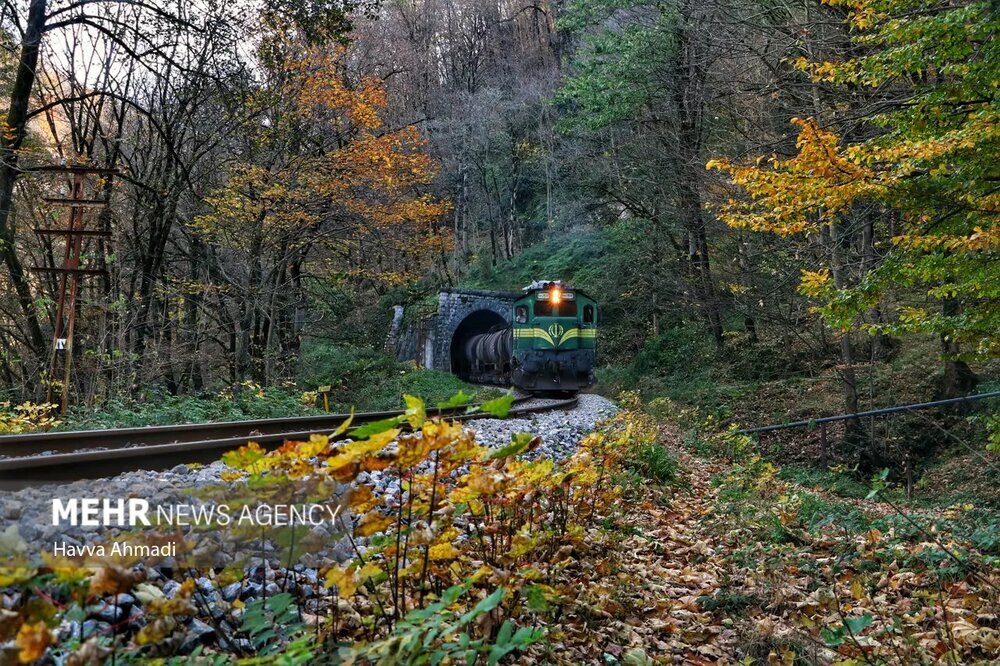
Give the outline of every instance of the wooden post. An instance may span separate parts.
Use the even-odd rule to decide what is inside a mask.
[[[825,470],[828,466],[828,449],[827,451],[828,443],[826,422],[820,423],[821,465]]]
[[[904,464],[906,483],[906,494],[907,500],[911,500],[914,482],[913,479],[913,468],[910,450],[907,448],[904,454]]]

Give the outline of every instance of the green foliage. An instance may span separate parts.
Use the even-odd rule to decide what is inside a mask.
[[[604,282],[607,264],[616,259],[607,255],[613,251],[608,235],[602,230],[576,226],[553,234],[541,242],[534,244],[512,259],[501,263],[494,267],[487,262],[474,264],[463,282],[466,286],[505,290],[518,290],[538,279],[561,279],[589,292],[600,300],[601,286]]]
[[[509,412],[514,400],[514,396],[511,392],[500,397],[484,402],[476,408],[470,408],[470,411],[480,411],[484,413],[489,414],[497,418],[505,418]]]
[[[398,426],[405,420],[403,416],[397,416],[372,422],[356,428],[350,432],[353,439],[366,439],[372,436],[389,430]]]
[[[753,604],[756,600],[746,595],[737,593],[733,593],[723,589],[718,591],[711,595],[700,596],[697,600],[698,605],[703,609],[707,611],[723,611],[729,613],[739,613]]]
[[[372,3],[360,1],[334,2],[327,0],[273,0],[266,5],[264,17],[269,24],[292,27],[304,37],[309,44],[346,43],[351,26],[350,13],[366,6],[370,12]]]
[[[818,487],[842,497],[855,498],[865,498],[870,488],[864,484],[854,475],[846,471],[821,470],[809,467],[787,464],[782,466],[779,478],[809,487]]]
[[[488,459],[494,460],[514,456],[526,451],[533,445],[539,444],[541,440],[535,437],[530,433],[526,433],[521,432],[511,434],[511,442],[508,446],[501,447],[489,454]]]
[[[311,389],[324,385],[331,386],[331,409],[341,412],[353,407],[360,411],[377,411],[402,408],[400,395],[407,394],[424,396],[429,405],[447,401],[461,391],[468,401],[484,400],[496,395],[498,390],[487,387],[468,385],[451,374],[420,368],[410,363],[400,363],[389,355],[369,348],[330,344],[319,340],[309,340],[304,345],[298,374],[300,386]]]
[[[565,124],[592,130],[632,119],[661,96],[670,94],[670,88],[660,84],[660,68],[671,59],[676,49],[675,31],[677,19],[672,8],[661,3],[623,0],[575,0],[567,8],[559,22],[561,27],[583,36],[582,43],[572,62],[571,73],[556,96],[556,101],[568,108]],[[650,19],[642,22],[616,21],[612,17],[621,16],[624,10],[645,11]]]
[[[376,666],[407,666],[419,664],[460,663],[474,664],[482,655],[489,666],[493,666],[507,655],[537,642],[544,635],[541,630],[524,627],[515,630],[511,620],[504,620],[492,641],[484,637],[472,639],[473,628],[499,606],[505,595],[505,590],[500,588],[483,598],[468,612],[460,614],[452,609],[473,586],[468,583],[453,586],[444,591],[439,600],[420,609],[411,611],[396,625],[388,636],[352,651],[352,657]]]
[[[679,466],[677,458],[669,449],[657,442],[639,443],[630,451],[626,464],[637,473],[643,477],[662,485],[669,485],[674,483],[678,480]]]
[[[802,373],[818,361],[815,352],[808,354],[797,353],[780,340],[762,340],[756,343],[740,340],[735,340],[729,343],[724,360],[729,374],[737,381],[763,381],[787,378]]]
[[[1000,454],[1000,414],[991,414],[980,417],[985,426],[987,431],[987,442],[986,449],[990,452]]]
[[[705,392],[714,393],[719,387],[714,375],[725,366],[713,364],[713,351],[710,339],[698,326],[693,324],[666,329],[659,337],[649,337],[627,365],[598,368],[598,387],[605,395],[614,396],[623,391],[638,391],[643,398],[649,400],[659,397],[692,400],[695,396]]]
[[[233,421],[315,414],[320,412],[313,406],[302,403],[300,394],[278,388],[263,389],[252,382],[246,382],[208,397],[178,396],[151,391],[134,401],[115,399],[101,406],[98,411],[75,406],[57,428],[63,430],[148,426],[221,421]]]
[[[313,656],[307,628],[301,621],[292,595],[288,593],[281,593],[272,597],[256,599],[247,604],[241,619],[241,630],[246,633],[257,654],[262,656],[280,654],[291,663],[306,663]]]
[[[812,235],[850,220],[859,205],[881,207],[895,217],[889,254],[853,285],[831,278],[838,266],[803,271],[800,291],[822,303],[817,309],[833,326],[846,330],[858,324],[865,312],[889,301],[909,301],[894,318],[869,322],[862,327],[873,333],[933,333],[945,337],[954,355],[958,343],[966,344],[968,357],[993,357],[1000,351],[1000,269],[994,259],[1000,242],[997,224],[996,155],[1000,149],[996,95],[1000,71],[996,34],[1000,27],[1000,14],[989,0],[948,3],[932,0],[824,0],[831,6],[847,5],[845,20],[858,56],[833,62],[809,62],[804,56],[796,65],[811,74],[814,82],[841,86],[847,93],[860,87],[874,91],[894,83],[893,100],[865,118],[878,129],[847,141],[815,118],[792,119],[800,128],[796,157],[736,165],[724,160],[710,160],[707,167],[723,169],[749,196],[720,205],[722,219],[733,227],[787,236]],[[899,291],[919,294],[919,298],[898,299]]]
[[[868,613],[858,617],[849,617],[844,619],[842,626],[834,628],[823,628],[820,634],[828,646],[837,647],[841,645],[847,640],[857,637],[868,627],[872,624],[874,617]]]
[[[632,366],[635,372],[641,375],[658,375],[668,377],[672,379],[689,378],[699,372],[706,362],[710,361],[712,354],[711,342],[703,331],[693,326],[678,326],[665,331],[658,336],[649,338],[633,360]]]
[[[447,400],[438,402],[437,405],[439,409],[447,409],[457,407],[471,402],[475,396],[460,389],[460,390]]]

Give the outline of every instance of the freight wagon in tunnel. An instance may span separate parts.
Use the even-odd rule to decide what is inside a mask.
[[[509,323],[491,310],[479,310],[470,314],[461,321],[452,336],[450,353],[451,359],[451,371],[464,380],[479,383],[488,383],[509,384],[511,372],[512,332]]]

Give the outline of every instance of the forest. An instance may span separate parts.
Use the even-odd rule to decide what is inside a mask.
[[[7,0],[0,11],[0,435],[404,410],[383,425],[350,425],[269,451],[253,442],[224,455],[220,479],[275,499],[279,477],[310,496],[343,485],[354,559],[305,565],[332,599],[296,597],[306,583],[293,576],[294,531],[285,564],[252,585],[280,584],[280,595],[222,594],[251,570],[144,578],[119,563],[81,569],[47,559],[0,571],[0,664],[242,660],[260,663],[498,663],[988,664],[1000,659],[1000,223],[1000,8],[989,0]],[[537,280],[562,280],[599,304],[595,381],[576,435],[538,416],[510,426],[495,446],[441,416],[473,399],[499,419],[512,408],[501,387],[475,385],[398,353],[397,326],[422,331],[443,290],[518,292]],[[28,557],[16,541],[34,499],[2,491],[1,551]],[[124,594],[146,619],[85,636],[94,608]],[[873,410],[948,400],[930,409],[860,416]],[[227,629],[198,595],[212,592],[225,607]],[[107,493],[136,496],[132,481],[108,481]],[[213,632],[193,648],[196,623]]]
[[[460,4],[360,6],[309,4],[195,7],[89,2],[7,8],[5,76],[10,90],[3,224],[3,380],[12,399],[41,399],[48,377],[58,298],[63,240],[55,233],[66,213],[48,200],[69,194],[72,179],[51,169],[57,165],[106,169],[83,179],[84,198],[109,202],[84,224],[112,234],[88,237],[79,250],[80,279],[72,393],[76,403],[94,406],[150,386],[176,396],[251,380],[267,387],[295,379],[303,341],[350,345],[360,337],[376,348],[387,333],[391,306],[417,304],[443,286],[521,287],[527,277],[574,280],[605,302],[606,365],[619,367],[670,331],[686,330],[721,350],[773,344],[838,364],[845,411],[855,411],[863,389],[858,373],[932,336],[941,341],[924,361],[941,364],[940,396],[963,395],[978,385],[972,365],[995,355],[994,81],[992,8],[987,4],[883,3],[681,3],[674,8],[583,1],[562,6]]]

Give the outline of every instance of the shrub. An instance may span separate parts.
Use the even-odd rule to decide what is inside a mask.
[[[319,412],[313,405],[303,404],[300,394],[281,388],[263,388],[253,382],[247,381],[206,397],[180,396],[152,392],[137,400],[112,400],[105,404],[99,412],[83,408],[74,408],[59,428],[65,430],[99,428],[134,427],[220,421],[233,421],[303,415]]]
[[[9,402],[0,402],[0,434],[13,434],[51,429],[61,423],[53,417],[57,406],[52,404],[27,402],[17,405],[13,405]]]
[[[648,339],[642,348],[636,355],[632,364],[634,370],[641,375],[654,375],[674,377],[691,377],[711,356],[711,344],[704,332],[692,326],[678,326],[667,330],[656,337]]]

